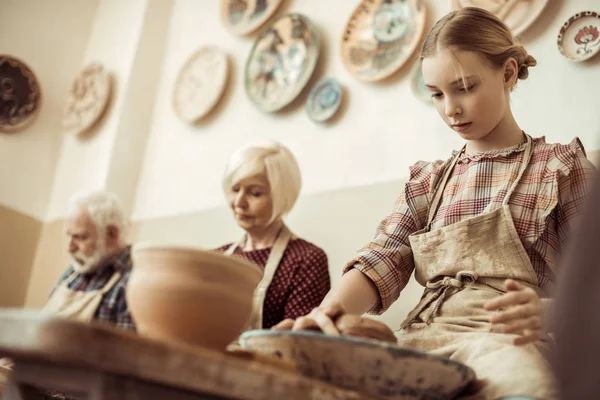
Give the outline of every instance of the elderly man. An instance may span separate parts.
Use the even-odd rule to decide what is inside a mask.
[[[120,202],[115,195],[103,191],[76,196],[71,199],[68,218],[66,225],[66,232],[69,241],[68,250],[73,261],[59,280],[42,311],[67,318],[84,322],[96,321],[110,324],[122,329],[135,330],[135,326],[128,309],[126,301],[126,287],[132,268],[130,253],[130,246],[126,245],[124,240],[125,218]]]
[[[126,287],[132,268],[130,253],[130,246],[126,245],[124,240],[125,218],[118,197],[104,191],[75,196],[71,199],[66,227],[66,233],[69,239],[68,250],[72,259],[72,263],[63,274],[52,292],[42,312],[47,313],[82,322],[96,321],[109,324],[121,329],[135,331],[135,326],[128,309],[126,301]],[[9,370],[13,363],[8,359],[0,359],[0,397]],[[27,388],[27,398],[45,399],[66,397],[58,394],[41,392],[34,388]]]

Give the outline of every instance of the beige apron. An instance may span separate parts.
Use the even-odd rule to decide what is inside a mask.
[[[270,252],[261,280],[254,291],[252,313],[246,330],[263,329],[263,318],[264,302],[267,292],[289,242],[293,235],[286,225],[283,225],[281,230]],[[233,255],[238,246],[242,246],[246,239],[245,235],[240,242],[232,244],[225,252],[226,255]]]
[[[104,295],[110,291],[118,281],[122,275],[118,272],[115,273],[102,289],[90,291],[76,291],[69,288],[69,284],[78,276],[78,272],[74,272],[60,285],[54,291],[41,311],[72,320],[83,322],[88,322],[92,321]]]
[[[428,215],[427,226],[409,237],[414,258],[416,280],[426,288],[421,301],[402,324],[398,340],[402,344],[465,363],[477,372],[478,382],[463,399],[495,399],[503,396],[520,395],[549,400],[557,398],[549,361],[549,343],[547,339],[521,347],[512,344],[515,335],[501,333],[490,324],[489,319],[492,314],[483,308],[485,302],[505,292],[503,286],[505,279],[511,278],[545,296],[537,284],[537,277],[514,225],[508,203],[531,159],[532,141],[527,134],[527,143],[521,168],[514,182],[508,190],[501,205],[490,204],[482,215],[430,231],[432,222],[439,206],[444,189],[462,151],[456,154],[435,191]]]

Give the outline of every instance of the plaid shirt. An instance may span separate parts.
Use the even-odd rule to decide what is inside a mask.
[[[542,136],[533,140],[532,158],[509,203],[516,229],[530,259],[538,279],[539,286],[548,292],[552,291],[559,256],[566,242],[573,219],[581,213],[595,167],[587,160],[582,143],[576,138],[569,145],[547,144]],[[434,190],[452,159],[432,163],[418,162],[410,168],[410,177],[391,214],[383,220],[377,229],[373,240],[358,252],[357,256],[346,265],[344,272],[356,267],[374,282],[380,294],[380,302],[372,309],[371,313],[383,313],[399,296],[401,291],[407,284],[414,269],[414,262],[408,236],[426,226],[429,206]],[[499,208],[509,188],[516,178],[522,161],[526,143],[501,150],[461,155],[443,192],[442,201],[432,224],[433,229],[453,224]]]
[[[121,276],[114,286],[104,295],[100,304],[94,316],[94,320],[108,323],[122,329],[131,330],[135,330],[135,326],[128,309],[126,301],[126,288],[132,269],[132,261],[130,255],[131,247],[127,246],[122,252],[115,257],[106,265],[96,273],[88,274],[79,274],[68,285],[70,289],[77,291],[90,291],[102,289],[116,272],[120,272]],[[59,280],[55,288],[59,286],[74,273],[74,268],[70,265],[67,270]]]

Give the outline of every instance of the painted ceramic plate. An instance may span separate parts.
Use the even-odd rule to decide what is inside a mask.
[[[276,11],[282,0],[221,0],[221,17],[226,27],[232,32],[238,35],[246,35],[257,29],[269,19]]]
[[[569,59],[575,61],[582,61],[590,59],[600,52],[600,14],[597,12],[586,11],[575,14],[561,27],[558,37],[558,47],[560,52]]]
[[[215,47],[203,47],[192,55],[184,65],[180,71],[175,84],[173,96],[173,106],[178,116],[185,121],[192,123],[202,118],[211,111],[221,98],[227,83],[229,72],[228,59],[226,53]]]
[[[451,0],[452,9],[455,10],[465,7],[477,7],[485,9],[493,13],[507,25],[513,34],[517,36],[521,34],[535,22],[541,14],[550,0]]]
[[[351,16],[346,25],[341,44],[341,52],[342,60],[347,70],[356,78],[365,81],[376,81],[391,75],[409,60],[417,47],[423,35],[426,22],[426,6],[421,0],[362,0]]]
[[[313,87],[306,102],[305,108],[308,115],[314,122],[324,122],[333,117],[340,107],[343,97],[343,90],[338,81],[332,78],[328,78],[320,81]]]
[[[112,87],[110,76],[101,64],[97,63],[92,63],[87,66],[77,75],[70,88],[68,94],[62,122],[65,130],[70,133],[81,134],[87,131],[96,124],[104,113],[109,103]]]
[[[299,374],[322,380],[340,387],[361,392],[376,398],[393,400],[424,399],[435,400],[452,399],[475,379],[475,372],[465,365],[448,359],[397,346],[391,343],[345,336],[339,337],[328,336],[320,333],[305,331],[300,332],[284,331],[261,330],[245,332],[240,338],[241,347],[257,352],[296,362]]]
[[[298,96],[309,80],[317,63],[319,52],[319,36],[310,20],[301,14],[288,14],[279,17],[261,32],[257,39],[247,60],[245,71],[245,88],[250,100],[262,110],[268,112],[274,112],[284,107]]]
[[[36,77],[29,67],[21,61],[13,57],[5,55],[0,55],[0,132],[5,132],[10,133],[17,132],[27,127],[35,118],[40,108],[41,100],[41,89]]]
[[[425,86],[424,78],[422,72],[422,61],[419,59],[413,68],[411,75],[411,87],[414,95],[419,99],[423,101],[428,103],[432,103],[431,91]]]

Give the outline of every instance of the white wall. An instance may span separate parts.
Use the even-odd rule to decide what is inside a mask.
[[[347,88],[348,102],[342,118],[331,126],[316,125],[307,118],[301,103],[279,114],[264,114],[249,103],[243,87],[243,67],[253,42],[253,38],[239,38],[227,32],[219,20],[219,1],[176,0],[171,22],[163,74],[159,85],[146,157],[132,218],[139,220],[205,209],[223,204],[220,182],[222,168],[232,151],[246,142],[265,137],[278,139],[291,147],[300,162],[305,183],[303,194],[406,178],[408,166],[418,159],[446,158],[452,148],[460,146],[460,138],[443,124],[432,107],[417,100],[410,91],[409,65],[384,83],[364,84],[353,79],[342,66],[339,54],[339,43],[344,24],[358,1],[328,0],[325,8],[322,0],[289,1],[282,11],[298,11],[310,17],[321,32],[324,45],[316,77],[334,76]],[[568,142],[577,134],[589,148],[597,148],[600,129],[600,115],[594,105],[600,86],[597,76],[600,58],[584,64],[574,64],[561,56],[555,43],[559,26],[573,13],[597,6],[597,0],[579,0],[566,2],[552,1],[536,24],[524,35],[523,42],[540,63],[514,94],[513,104],[518,121],[526,131],[534,136],[547,135],[547,140]],[[235,66],[229,93],[216,113],[198,126],[187,125],[177,118],[171,106],[173,83],[181,66],[194,50],[204,45],[218,45],[230,54]],[[448,1],[429,0],[430,25],[449,10]]]
[[[147,4],[147,0],[102,0],[94,18],[91,34],[81,68],[91,62],[100,62],[113,76],[113,95],[106,115],[90,133],[81,137],[70,135],[64,138],[55,177],[47,218],[49,220],[57,219],[65,215],[68,198],[75,192],[80,191],[105,189],[119,126],[123,113],[124,105],[145,15]]]
[[[42,102],[40,112],[34,124],[17,134],[0,134],[0,204],[41,220],[45,218],[62,138],[61,125],[62,112],[68,90],[74,75],[79,69],[88,40],[91,25],[99,0],[54,0],[50,1],[28,0],[0,0],[0,53],[17,57],[26,63],[37,76],[42,92]]]

